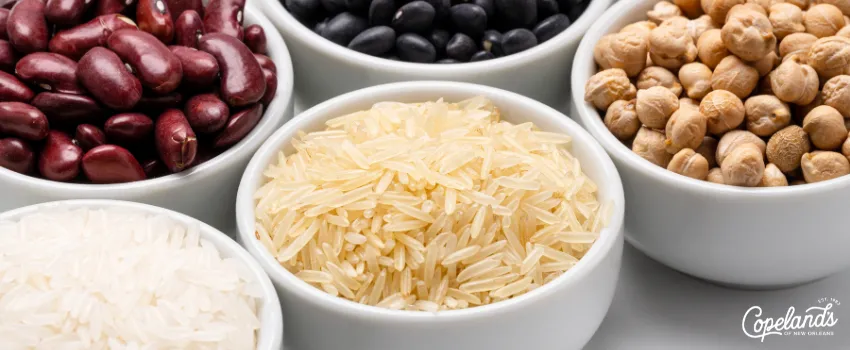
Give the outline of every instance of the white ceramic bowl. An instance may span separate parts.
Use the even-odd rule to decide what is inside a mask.
[[[146,204],[115,200],[65,200],[33,205],[0,213],[0,221],[17,220],[23,216],[41,212],[59,210],[69,210],[85,208],[94,209],[106,209],[110,208],[125,210],[152,215],[163,215],[177,223],[188,226],[197,223],[200,227],[200,237],[213,244],[219,252],[222,258],[233,258],[244,266],[250,273],[249,277],[259,285],[261,292],[261,304],[258,310],[258,317],[262,325],[257,334],[257,350],[282,350],[283,334],[283,323],[279,299],[271,282],[261,266],[240,246],[230,238],[220,231],[196,219],[174,211]]]
[[[850,260],[846,247],[850,246],[850,236],[844,212],[850,195],[850,177],[809,185],[775,188],[743,188],[716,184],[684,177],[657,166],[639,157],[612,135],[603,124],[602,117],[593,106],[584,101],[585,83],[597,70],[593,56],[594,44],[605,34],[616,32],[625,25],[646,19],[645,13],[661,0],[635,0],[619,2],[603,14],[590,29],[579,47],[572,73],[573,95],[574,100],[572,113],[610,154],[622,176],[629,209],[626,214],[626,240],[652,258],[679,271],[707,280],[744,288],[772,288],[800,284],[824,277],[848,267]]]
[[[446,82],[409,82],[383,85],[364,89],[329,100],[297,116],[274,134],[259,150],[246,169],[237,198],[238,239],[259,262],[270,276],[279,293],[287,326],[286,340],[291,349],[304,350],[423,350],[446,349],[481,350],[510,350],[523,349],[548,350],[579,349],[589,340],[603,319],[611,302],[619,272],[622,252],[622,225],[624,202],[620,181],[613,164],[603,150],[579,125],[557,111],[531,99],[503,90],[473,84]],[[329,295],[307,284],[282,267],[255,237],[253,195],[262,181],[261,172],[276,159],[279,151],[292,152],[290,142],[298,130],[309,131],[323,130],[326,121],[334,117],[369,108],[375,103],[383,101],[420,102],[444,98],[448,101],[458,101],[478,95],[488,96],[500,108],[504,119],[513,122],[532,122],[542,130],[569,134],[573,137],[572,152],[581,162],[583,170],[600,186],[600,201],[610,201],[614,205],[610,222],[586,256],[572,269],[551,283],[520,297],[491,305],[464,310],[433,313],[388,310],[359,304]]]
[[[263,118],[253,131],[237,144],[213,159],[181,173],[127,184],[99,185],[64,183],[46,180],[20,174],[0,167],[0,211],[38,203],[64,199],[105,198],[136,201],[169,208],[195,217],[226,232],[231,232],[235,226],[233,216],[236,193],[242,172],[253,154],[267,137],[293,115],[293,76],[291,60],[286,46],[275,28],[256,8],[248,7],[245,12],[245,24],[260,24],[266,31],[269,54],[277,66],[278,86],[275,99],[266,108]]]
[[[610,4],[613,0],[593,0],[580,18],[561,34],[530,50],[498,59],[473,63],[448,65],[436,64],[421,64],[388,60],[360,53],[326,40],[298,21],[286,11],[279,0],[258,0],[258,4],[280,31],[290,47],[296,74],[296,92],[305,109],[332,97],[362,88],[385,83],[419,80],[444,80],[476,83],[500,88],[531,97],[559,109],[565,108],[569,100],[569,75],[571,63],[577,47],[586,30]]]

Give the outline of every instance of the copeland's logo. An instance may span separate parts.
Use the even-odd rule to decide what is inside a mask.
[[[789,307],[784,317],[767,317],[760,306],[752,306],[745,312],[742,322],[742,327],[744,334],[751,338],[756,338],[763,342],[766,337],[770,335],[799,336],[830,336],[835,334],[829,329],[838,323],[838,319],[835,315],[834,309],[841,304],[838,300],[831,298],[822,298],[818,300],[817,305],[808,308],[800,314],[793,306]]]

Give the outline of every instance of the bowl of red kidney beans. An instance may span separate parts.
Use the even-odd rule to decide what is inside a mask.
[[[583,34],[597,17],[611,4],[611,0],[257,0],[267,16],[278,28],[290,47],[296,74],[296,93],[307,108],[335,95],[382,83],[415,80],[447,80],[477,83],[502,88],[534,98],[557,108],[563,108],[568,99],[568,75],[574,53]]]
[[[3,3],[0,9],[0,192],[0,210],[46,201],[70,198],[104,198],[127,199],[168,207],[201,218],[211,218],[212,225],[232,218],[223,212],[232,205],[241,172],[255,150],[279,126],[292,116],[293,73],[288,50],[273,25],[255,9],[246,8],[243,0],[139,0],[21,0]]]

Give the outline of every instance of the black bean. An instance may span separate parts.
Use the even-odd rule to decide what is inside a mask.
[[[396,38],[395,31],[391,28],[387,26],[378,26],[366,30],[361,33],[350,42],[348,47],[353,50],[375,56],[379,56],[391,51],[395,43]]]
[[[496,13],[496,9],[495,5],[494,0],[474,0],[470,2],[483,8],[488,17],[488,19],[495,20]]]
[[[347,7],[345,0],[320,0],[321,4],[324,9],[328,12],[332,14],[336,14],[345,11]]]
[[[470,58],[470,62],[474,62],[488,60],[496,58],[497,57],[490,52],[486,51],[484,51],[483,50],[476,53]]]
[[[496,57],[504,56],[504,52],[502,48],[502,34],[497,31],[493,30],[486,30],[481,41],[481,46],[484,50],[493,53]]]
[[[495,0],[496,9],[506,25],[512,28],[531,28],[537,21],[537,7],[536,0]]]
[[[399,36],[396,40],[396,52],[401,59],[405,61],[421,63],[430,63],[436,61],[436,50],[433,45],[425,38],[419,35],[411,33],[407,33]]]
[[[451,33],[445,30],[439,29],[435,29],[428,37],[429,40],[434,46],[439,57],[440,56],[444,56],[446,47],[448,42],[451,38]]]
[[[461,62],[454,59],[449,58],[445,58],[438,61],[435,63],[442,64],[452,64],[461,63]]]
[[[327,26],[327,20],[323,20],[323,21],[316,23],[313,28],[313,31],[318,34],[321,35]]]
[[[450,12],[451,2],[450,0],[425,0],[434,7],[435,11],[435,23],[442,23],[448,20]]]
[[[560,13],[559,5],[557,0],[537,0],[537,8],[538,18],[547,18],[553,15]]]
[[[542,43],[552,38],[563,31],[570,26],[571,22],[567,16],[563,14],[557,14],[547,18],[539,23],[533,30],[538,42]]]
[[[383,25],[390,25],[396,10],[395,0],[373,0],[370,6],[368,16],[370,25],[374,26]]]
[[[318,0],[285,0],[284,4],[286,8],[292,15],[298,19],[303,21],[311,19],[318,15],[321,4]]]
[[[460,33],[456,33],[449,41],[446,48],[446,53],[448,57],[464,62],[469,61],[473,54],[478,50],[474,41],[467,35]]]
[[[434,7],[426,1],[418,0],[404,5],[398,9],[393,18],[392,25],[399,33],[406,33],[410,32],[417,33],[426,33],[431,30],[436,13]]]
[[[524,51],[537,45],[537,37],[530,31],[523,28],[519,28],[507,32],[503,34],[502,43],[502,48],[505,54],[509,55]]]
[[[459,4],[451,7],[451,16],[453,25],[457,30],[474,38],[482,37],[481,36],[487,28],[487,15],[484,9],[478,5],[465,3],[467,4]]]
[[[368,10],[370,3],[369,5],[370,0],[344,0],[348,11],[355,12],[364,12]]]
[[[561,6],[561,8],[570,9],[565,12],[569,19],[574,23],[584,12],[589,4],[589,0],[585,0],[580,3],[576,5],[571,7],[567,7]]]
[[[559,7],[565,11],[565,12],[575,7],[579,7],[585,0],[557,0],[559,4]]]
[[[344,12],[337,15],[328,22],[321,35],[327,39],[340,45],[347,46],[351,40],[363,31],[369,27],[366,19],[354,15],[349,12]]]

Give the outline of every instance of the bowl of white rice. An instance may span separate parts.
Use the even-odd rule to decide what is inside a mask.
[[[114,200],[68,200],[28,206],[0,214],[0,349],[176,349],[279,350],[283,341],[283,326],[279,300],[267,275],[246,251],[220,231],[189,216],[150,205]]]
[[[409,350],[462,349],[466,350],[579,349],[590,339],[608,311],[619,274],[623,240],[624,197],[619,175],[603,149],[571,119],[537,101],[500,89],[465,83],[423,81],[380,85],[339,96],[300,114],[272,135],[249,162],[236,197],[238,240],[268,273],[279,294],[286,324],[285,345],[298,350]]]

